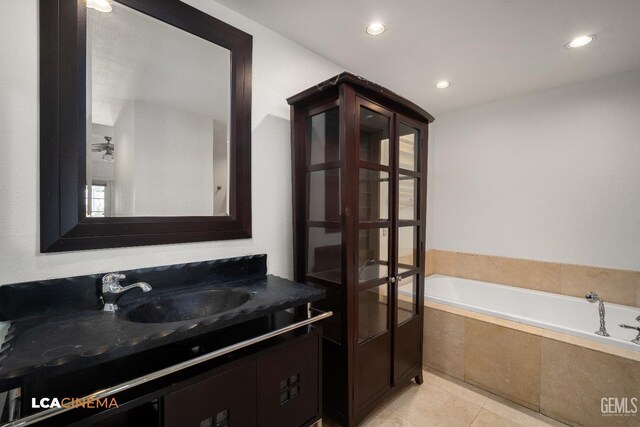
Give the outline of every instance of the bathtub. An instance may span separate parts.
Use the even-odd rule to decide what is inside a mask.
[[[425,280],[423,367],[443,373],[570,425],[590,427],[607,427],[613,424],[622,426],[637,427],[640,420],[640,413],[612,418],[602,411],[602,398],[640,398],[640,346],[630,342],[635,336],[635,331],[619,328],[620,323],[635,325],[640,309],[605,303],[607,330],[613,337],[602,337],[594,333],[599,327],[598,306],[580,298],[434,274]]]
[[[624,323],[628,325],[640,326],[635,319],[640,313],[640,308],[631,307],[606,303],[606,295],[601,295],[605,301],[605,312],[606,328],[611,337],[604,337],[594,334],[599,328],[598,303],[593,304],[580,298],[460,278],[438,275],[433,275],[425,278],[425,296],[426,300],[529,325],[616,346],[625,349],[640,351],[640,345],[629,342],[637,335],[637,331],[620,328],[619,324]],[[585,288],[585,293],[592,290]]]

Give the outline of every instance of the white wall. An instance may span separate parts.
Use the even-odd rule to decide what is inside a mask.
[[[134,101],[135,161],[133,165],[135,200],[134,216],[202,216],[213,215],[213,162],[214,123],[211,117],[178,110],[165,105],[141,101]],[[115,188],[121,187],[116,179]]]
[[[114,161],[115,176],[114,183],[114,195],[115,203],[114,216],[133,216],[135,213],[135,148],[135,130],[134,103],[130,101],[123,106],[113,127],[114,133],[114,140],[118,142],[118,147],[113,149],[118,151]]]
[[[640,270],[640,69],[620,74],[438,116],[432,128],[431,146],[429,248],[625,269]]]
[[[217,140],[214,132],[213,155],[213,213],[216,215],[227,215],[229,211],[228,204],[227,194],[229,187],[229,169],[228,162],[230,158],[229,153],[230,147],[225,137],[223,140]],[[218,185],[220,188],[218,191]]]
[[[115,177],[114,163],[108,163],[102,160],[97,161],[93,159],[91,163],[92,175],[93,180],[106,181],[113,181]]]
[[[3,2],[0,17],[0,35],[2,54],[0,65],[0,141],[2,154],[0,158],[0,284],[8,283],[220,258],[266,252],[269,256],[269,271],[275,274],[292,277],[292,241],[289,110],[285,98],[342,71],[340,67],[211,0],[189,0],[185,2],[254,35],[252,104],[252,173],[253,239],[88,251],[53,254],[39,254],[39,192],[38,37],[38,0]]]

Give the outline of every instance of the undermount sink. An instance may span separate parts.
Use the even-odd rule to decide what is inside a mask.
[[[130,321],[140,323],[162,323],[175,322],[205,317],[229,311],[246,303],[251,297],[250,293],[244,291],[229,289],[217,289],[184,294],[141,304],[127,313],[126,318]]]

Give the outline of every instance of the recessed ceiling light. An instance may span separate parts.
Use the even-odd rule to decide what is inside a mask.
[[[594,40],[594,36],[590,36],[586,35],[585,36],[581,36],[574,39],[567,45],[567,47],[572,48],[576,48],[584,46],[590,43]]]
[[[445,89],[449,87],[450,85],[451,84],[447,81],[442,80],[444,81],[440,81],[436,84],[436,88],[441,89]]]
[[[381,34],[386,31],[386,27],[380,22],[373,22],[368,26],[366,30],[368,34],[373,35],[377,35]]]
[[[96,10],[100,12],[104,12],[107,13],[112,11],[112,7],[108,0],[87,0],[86,4],[87,8],[91,8]]]

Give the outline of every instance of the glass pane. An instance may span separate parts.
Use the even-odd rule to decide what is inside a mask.
[[[397,320],[397,324],[401,324],[412,317],[417,313],[416,297],[417,293],[418,276],[412,276],[401,279],[398,288]]]
[[[399,178],[399,220],[414,220],[418,219],[418,188],[419,184],[417,178],[401,175]]]
[[[359,282],[361,283],[389,276],[388,263],[389,229],[385,228],[380,229],[376,229],[359,230],[359,261],[358,266]]]
[[[370,221],[387,220],[389,217],[389,173],[367,169],[360,169],[359,190],[359,215],[360,221]]]
[[[417,244],[417,237],[418,227],[416,226],[398,227],[398,272],[401,273],[417,267],[417,255],[418,251]]]
[[[360,107],[360,160],[385,165],[389,165],[389,118],[364,107]]]
[[[405,169],[413,171],[419,171],[419,153],[418,148],[419,134],[418,130],[401,122],[400,124],[399,143],[399,166],[401,169]]]
[[[331,169],[316,171],[309,173],[309,220],[314,221],[340,221],[341,214],[340,195],[340,169]]]
[[[339,110],[337,107],[306,119],[306,141],[308,141],[307,150],[307,157],[311,165],[335,161],[340,160],[339,145]]]
[[[341,252],[342,236],[339,228],[309,227],[308,232],[308,259],[307,274],[322,279],[336,283],[341,283]]]
[[[388,328],[388,298],[387,283],[379,286],[360,291],[358,293],[358,344],[387,330]]]
[[[104,198],[105,188],[104,186],[94,185],[96,184],[92,185],[92,197],[95,198]]]
[[[92,209],[93,211],[102,212],[104,211],[104,199],[93,199],[93,207]]]
[[[342,343],[342,328],[343,290],[339,290],[324,286],[311,280],[307,282],[315,286],[319,286],[326,292],[326,296],[321,300],[311,303],[313,308],[323,311],[332,311],[333,315],[318,322],[319,326],[322,327],[322,332],[323,338],[329,339],[337,343]]]

